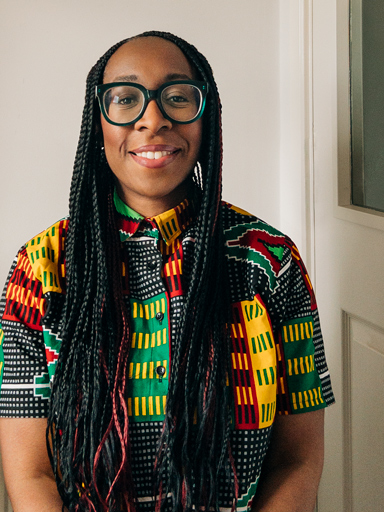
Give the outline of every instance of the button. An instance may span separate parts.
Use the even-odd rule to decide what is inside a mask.
[[[155,270],[157,266],[157,262],[155,261],[151,261],[147,263],[147,269],[151,271]]]
[[[160,379],[158,379],[161,384],[162,380],[162,379],[165,374],[166,370],[164,366],[161,365],[156,368],[156,373],[158,374],[159,378]]]
[[[163,377],[166,371],[166,370],[164,366],[161,365],[156,368],[156,372],[159,376]]]
[[[158,312],[156,315],[156,319],[161,323],[164,318],[164,314],[162,312]]]

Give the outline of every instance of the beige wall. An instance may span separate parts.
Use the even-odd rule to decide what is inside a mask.
[[[151,29],[172,31],[192,42],[206,55],[212,66],[222,95],[224,132],[224,195],[227,200],[249,210],[275,225],[279,225],[279,100],[279,0],[148,0],[144,2],[125,0],[68,0],[64,2],[57,0],[0,0],[0,54],[1,58],[0,119],[1,224],[0,281],[4,281],[11,262],[20,245],[67,213],[67,199],[74,155],[78,137],[87,72],[103,52],[120,39]]]
[[[300,0],[294,0],[118,0],[0,0],[0,48],[1,70],[0,93],[0,170],[1,174],[0,229],[0,282],[4,281],[13,257],[23,243],[67,213],[67,200],[72,167],[81,118],[86,74],[101,54],[118,40],[151,29],[171,31],[193,43],[210,60],[222,96],[224,135],[224,198],[254,213],[292,236],[304,253],[303,188],[304,177],[301,162],[300,112],[296,107],[296,102],[300,103],[300,57],[296,52],[299,36]]]

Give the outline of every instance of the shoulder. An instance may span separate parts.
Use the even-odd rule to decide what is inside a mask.
[[[223,228],[227,254],[228,258],[240,256],[243,260],[245,256],[249,261],[260,260],[260,256],[269,262],[275,273],[280,269],[283,262],[287,257],[297,250],[292,241],[289,237],[269,224],[250,213],[238,207],[226,202],[222,202]]]
[[[252,293],[256,292],[262,294],[264,300],[268,302],[270,294],[274,295],[276,300],[275,309],[281,308],[277,303],[283,304],[289,296],[296,299],[298,304],[305,297],[311,311],[316,309],[316,302],[311,281],[298,249],[292,240],[285,234],[253,215],[235,206],[223,202],[222,206],[225,253],[230,274],[234,276],[233,280],[240,281],[246,276]]]
[[[273,291],[280,287],[282,290],[281,284],[293,275],[303,278],[312,298],[313,294],[312,286],[308,274],[297,247],[289,237],[269,224],[255,216],[229,203],[222,202],[222,207],[225,254],[230,265],[245,264],[249,271],[264,275],[267,280],[269,289]]]
[[[52,225],[28,241],[24,247],[24,253],[27,257],[35,278],[42,283],[44,293],[49,291],[62,292],[62,280],[65,274],[64,263],[64,254],[65,242],[69,221],[67,216]]]
[[[229,232],[233,229],[237,227],[243,226],[247,229],[255,233],[258,232],[263,232],[272,237],[278,237],[290,240],[288,236],[253,214],[246,211],[228,202],[222,201],[221,205],[223,216],[223,223],[225,232]]]

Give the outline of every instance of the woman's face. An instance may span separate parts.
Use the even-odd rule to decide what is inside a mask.
[[[101,123],[106,157],[109,165],[116,178],[119,195],[134,210],[147,217],[154,216],[175,206],[184,199],[187,193],[187,178],[193,170],[198,157],[202,133],[202,119],[189,124],[179,125],[164,118],[156,102],[151,100],[142,118],[130,126],[115,126],[109,123],[101,115]],[[195,78],[192,68],[184,55],[178,47],[172,43],[157,37],[144,37],[128,41],[114,53],[106,65],[103,83],[127,81],[138,83],[150,90],[155,90],[164,83],[174,80]],[[163,157],[155,159],[146,157],[148,152],[165,152]]]

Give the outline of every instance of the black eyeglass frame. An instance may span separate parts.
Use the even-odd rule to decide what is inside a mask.
[[[116,126],[126,126],[136,123],[144,114],[149,102],[153,99],[155,100],[163,116],[173,123],[182,124],[189,124],[198,120],[202,115],[204,111],[206,103],[206,97],[209,89],[208,82],[191,80],[177,80],[164,83],[156,90],[149,90],[140,84],[132,82],[114,82],[95,86],[95,96],[98,100],[99,106],[105,120],[109,123]],[[111,120],[108,116],[104,106],[103,98],[106,91],[113,87],[117,87],[120,86],[129,86],[137,88],[143,93],[144,99],[143,106],[138,116],[133,120],[127,123],[118,123]],[[165,111],[160,100],[162,91],[167,87],[179,84],[185,84],[195,86],[200,92],[202,101],[198,112],[194,118],[188,121],[178,121],[170,117]]]

